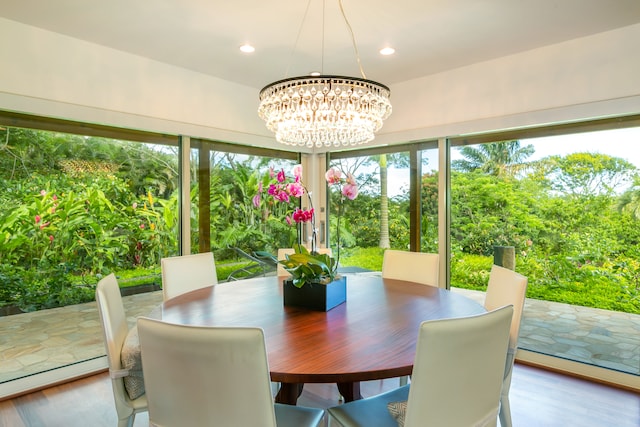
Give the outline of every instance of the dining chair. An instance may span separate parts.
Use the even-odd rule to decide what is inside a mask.
[[[392,279],[408,281],[437,287],[439,275],[439,256],[438,254],[386,249],[383,256],[382,277]],[[399,382],[401,386],[408,384],[408,376],[399,377]]]
[[[295,254],[295,250],[292,248],[279,248],[277,254],[277,261],[285,260],[287,255]],[[285,276],[290,274],[286,270],[282,264],[278,263],[277,270],[277,276]],[[332,257],[332,252],[331,248],[317,248],[317,252],[320,254],[327,254]]]
[[[142,317],[137,320],[149,407],[149,425],[168,427],[182,427],[214,425],[222,427],[249,426],[279,427],[288,426],[295,427],[316,426],[323,420],[324,410],[274,403],[272,398],[265,341],[262,329],[247,327],[208,327],[173,324]]]
[[[132,400],[125,389],[124,378],[130,374],[128,370],[123,368],[121,360],[121,350],[129,331],[118,283],[114,274],[110,274],[98,282],[96,289],[96,298],[99,316],[101,321],[109,371],[119,427],[132,427],[137,413],[148,411],[146,394]]]
[[[214,257],[211,252],[188,255],[171,257],[161,259],[163,299],[166,300],[190,291],[217,284],[217,278]]]
[[[328,409],[330,425],[349,427],[377,426],[381,427],[445,426],[449,427],[496,426],[499,408],[500,393],[509,338],[509,331],[514,307],[506,306],[489,312],[468,317],[426,321],[420,324],[411,384],[396,389],[376,396],[343,404]]]
[[[491,269],[485,300],[484,307],[488,310],[492,310],[498,307],[510,304],[514,307],[513,318],[511,324],[509,344],[507,359],[505,365],[504,379],[501,393],[500,420],[501,427],[511,427],[512,423],[510,410],[509,393],[514,362],[517,349],[519,330],[525,301],[528,278],[508,269],[494,264]]]
[[[386,278],[413,282],[437,287],[439,284],[439,254],[394,250],[386,249],[383,256],[382,273],[382,277]]]

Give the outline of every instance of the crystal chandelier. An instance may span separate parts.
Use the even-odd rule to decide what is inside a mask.
[[[275,133],[277,141],[284,144],[311,148],[352,146],[372,141],[375,133],[381,128],[385,119],[391,114],[390,91],[387,86],[371,80],[367,80],[361,67],[362,78],[327,75],[295,77],[277,81],[268,85],[261,90],[259,96],[260,102],[258,110],[259,117],[265,121],[268,129]],[[351,33],[358,63],[360,63],[353,33],[344,13],[341,0],[338,0],[342,14]]]

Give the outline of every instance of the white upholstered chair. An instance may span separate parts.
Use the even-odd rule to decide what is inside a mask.
[[[439,254],[395,250],[386,249],[383,256],[382,277],[392,279],[408,281],[437,287],[439,278]],[[406,385],[408,382],[408,377],[404,376],[399,379],[401,385]]]
[[[382,270],[382,277],[385,278],[409,281],[437,287],[439,279],[439,254],[403,251],[388,249],[384,251]]]
[[[293,248],[278,248],[277,259],[278,261],[285,260],[287,255],[291,255],[295,252]],[[285,276],[289,274],[285,269],[283,265],[278,263],[277,270],[277,276]],[[331,248],[317,248],[317,252],[320,254],[327,254],[332,257],[332,252]]]
[[[198,254],[170,257],[161,259],[163,297],[166,302],[166,300],[190,291],[217,284],[216,270],[213,253],[207,252]]]
[[[521,275],[511,270],[493,264],[490,274],[484,305],[487,310],[492,310],[498,307],[511,304],[514,308],[513,317],[511,324],[509,346],[505,368],[504,379],[501,396],[500,419],[501,427],[511,427],[512,423],[510,410],[509,393],[513,367],[517,348],[519,331],[525,300],[528,281],[527,277]]]
[[[493,311],[474,316],[423,322],[420,326],[411,384],[374,397],[351,402],[328,409],[330,424],[346,427],[397,427],[399,414],[404,413],[404,427],[427,426],[465,427],[496,426],[497,421],[505,361],[509,338],[509,332],[513,311],[510,305]]]
[[[269,380],[269,371],[263,330],[256,328],[224,328],[178,325],[142,317],[137,320],[149,407],[149,420],[151,425],[167,427],[235,426],[294,427],[316,426],[323,420],[324,410],[273,403]]]
[[[147,411],[147,401],[146,394],[132,400],[126,392],[123,378],[130,373],[123,367],[121,361],[121,350],[128,333],[128,327],[119,287],[115,275],[111,274],[98,282],[96,290],[96,299],[104,337],[108,363],[119,427],[132,427],[136,413]]]

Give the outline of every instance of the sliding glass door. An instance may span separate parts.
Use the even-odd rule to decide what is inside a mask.
[[[520,334],[520,347],[527,350],[635,375],[640,375],[640,212],[640,152],[636,149],[640,138],[640,127],[615,130],[585,132],[546,137],[517,139],[517,131],[509,139],[456,147],[452,150],[451,207],[452,262],[451,267],[451,286],[480,290],[485,288],[491,263],[505,251],[511,251],[515,257],[515,270],[529,278],[528,297]]]
[[[117,131],[87,125],[86,134],[72,133],[77,129],[70,125],[65,133],[5,125],[0,127],[0,198],[3,208],[0,213],[0,384],[101,358],[105,352],[95,306],[95,285],[104,276],[115,272],[125,295],[160,289],[159,259],[177,250],[177,138],[123,131],[119,138],[113,136]],[[139,299],[136,308],[130,307],[130,315],[149,308],[146,301]],[[35,119],[34,126],[47,126]]]

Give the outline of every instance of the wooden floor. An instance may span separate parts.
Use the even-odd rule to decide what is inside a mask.
[[[515,368],[510,395],[514,427],[552,427],[556,426],[571,427],[640,427],[640,396],[635,393],[597,384],[518,364]],[[115,427],[117,423],[108,376],[104,373],[9,400],[0,402],[0,427],[39,427],[43,426],[86,427]],[[299,400],[300,405],[325,408],[338,404],[338,394],[334,385],[311,384],[306,386]],[[370,396],[397,386],[397,379],[362,383],[363,395]],[[136,416],[135,427],[148,426],[148,418],[146,413]]]

